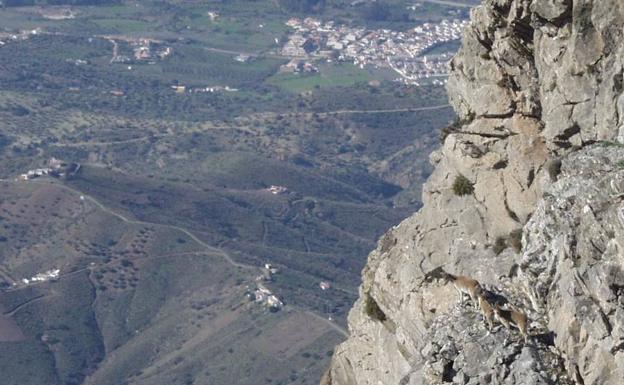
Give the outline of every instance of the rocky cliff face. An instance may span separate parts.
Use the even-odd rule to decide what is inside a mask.
[[[463,47],[453,61],[448,94],[461,121],[449,131],[441,149],[430,156],[436,169],[423,189],[423,209],[386,233],[364,268],[360,296],[349,316],[350,338],[337,348],[323,383],[339,385],[358,384],[391,385],[452,383],[469,384],[623,384],[624,372],[624,81],[624,3],[619,0],[487,0],[472,12],[472,22],[464,33]],[[494,300],[528,313],[530,341],[525,344],[516,331],[497,326],[490,333],[473,303],[460,304],[454,288],[440,279],[439,270],[476,278]]]

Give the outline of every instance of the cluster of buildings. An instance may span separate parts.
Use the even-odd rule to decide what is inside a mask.
[[[256,289],[252,291],[248,291],[246,294],[247,298],[248,298],[256,303],[267,307],[270,311],[275,312],[281,310],[285,304],[265,286],[261,283],[257,283]]]
[[[40,34],[43,31],[39,28],[29,30],[24,30],[17,32],[4,32],[0,31],[0,47],[10,42],[17,41],[27,40],[32,36]]]
[[[261,275],[256,278],[256,281],[265,281],[269,282],[273,280],[273,276],[278,273],[279,273],[279,269],[275,267],[271,264],[270,263],[266,263],[263,270]]]
[[[74,163],[67,163],[53,157],[48,161],[48,167],[29,170],[25,173],[21,174],[18,178],[18,180],[29,180],[44,176],[51,176],[57,178],[69,178],[77,173],[81,167],[80,164]]]
[[[331,287],[331,283],[327,281],[321,281],[319,284],[320,289],[324,291],[329,290]]]
[[[248,299],[266,307],[273,312],[281,310],[285,304],[281,300],[264,285],[263,282],[269,282],[273,280],[273,275],[279,273],[279,269],[275,267],[270,263],[266,263],[262,272],[263,273],[256,278],[256,289],[246,291],[246,296]]]
[[[450,56],[437,55],[429,58],[423,58],[423,54],[432,48],[447,42],[460,39],[463,28],[468,24],[468,20],[443,20],[437,23],[425,23],[406,31],[394,31],[386,29],[371,30],[326,22],[313,18],[298,19],[294,17],[286,22],[294,31],[281,49],[281,55],[296,57],[301,60],[309,58],[324,58],[328,61],[350,61],[361,68],[370,65],[380,68],[391,68],[399,74],[402,81],[412,84],[425,77],[445,75],[448,71],[448,63]]]
[[[220,16],[220,14],[216,11],[209,11],[208,10],[207,15],[211,21],[216,21]]]
[[[284,186],[276,185],[272,185],[266,189],[269,192],[275,195],[280,195],[284,194],[288,192],[288,188]]]
[[[449,69],[449,65],[454,53],[447,52],[442,54],[432,55],[424,55],[413,59],[405,60],[399,59],[388,62],[388,66],[400,75],[399,80],[408,84],[419,85],[422,80],[431,78],[431,84],[436,85],[442,85],[446,83]]]
[[[111,59],[111,63],[124,63],[145,61],[152,62],[159,60],[165,59],[173,53],[173,49],[169,46],[165,46],[163,41],[146,38],[136,38],[124,36],[103,36],[105,39],[110,41],[113,45],[113,54]],[[127,51],[121,47],[119,43],[123,43],[128,45],[131,50]]]
[[[235,61],[241,63],[246,63],[252,60],[254,57],[248,54],[242,53],[241,53],[234,57],[234,59]]]
[[[25,285],[31,284],[33,283],[49,281],[53,281],[58,279],[60,275],[60,269],[53,269],[43,273],[39,273],[34,276],[30,278],[24,278],[20,281]]]
[[[318,67],[312,63],[308,61],[295,58],[280,67],[280,72],[301,73],[315,73],[319,71]]]
[[[182,85],[172,85],[171,88],[177,93],[209,93],[229,92],[233,92],[240,91],[236,88],[233,88],[229,86],[219,86],[195,87],[193,88]]]

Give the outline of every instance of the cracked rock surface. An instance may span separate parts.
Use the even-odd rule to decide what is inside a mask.
[[[623,384],[624,372],[624,152],[624,42],[624,2],[617,0],[487,0],[472,12],[470,27],[465,30],[462,48],[454,60],[448,88],[450,100],[459,116],[459,124],[448,133],[441,148],[429,156],[435,170],[423,188],[423,209],[384,234],[365,267],[359,298],[349,315],[350,338],[337,347],[323,384],[357,385],[432,384]],[[448,273],[470,276],[529,316],[531,340],[525,344],[516,330],[508,330],[498,323],[489,334],[481,314],[471,302],[460,304],[454,287],[429,276],[440,266]],[[460,174],[471,182],[470,193],[457,196],[452,185]],[[522,232],[522,241],[513,238]]]

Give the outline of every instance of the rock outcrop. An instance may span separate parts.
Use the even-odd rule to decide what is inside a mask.
[[[622,384],[624,373],[624,165],[624,49],[624,4],[619,0],[487,0],[472,12],[470,25],[465,31],[462,48],[454,60],[448,88],[450,99],[459,117],[458,124],[448,130],[442,148],[429,157],[436,168],[423,189],[423,209],[391,230],[381,240],[363,272],[360,296],[349,315],[350,338],[337,348],[323,383],[336,385],[457,383],[462,384]],[[474,305],[458,303],[456,291],[433,274],[441,270],[476,278],[490,294],[529,315],[531,339],[525,344],[517,332],[498,327],[490,332]],[[452,188],[459,177],[470,181],[465,189]]]

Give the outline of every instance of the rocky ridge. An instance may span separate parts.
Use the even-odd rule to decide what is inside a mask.
[[[624,4],[618,0],[487,0],[472,12],[470,25],[464,32],[463,47],[453,61],[448,93],[459,118],[458,124],[446,130],[444,144],[430,158],[435,170],[423,188],[423,209],[386,233],[370,256],[365,268],[359,297],[349,316],[350,338],[337,348],[322,384],[425,384],[448,383],[471,384],[621,384],[624,377],[624,144],[624,43]],[[475,306],[458,304],[456,290],[431,275],[439,269],[476,278],[485,288],[529,315],[531,340],[525,345],[517,333],[500,327],[489,333]],[[459,195],[452,188],[459,175],[471,181],[469,187]],[[522,241],[513,238],[522,231]]]

